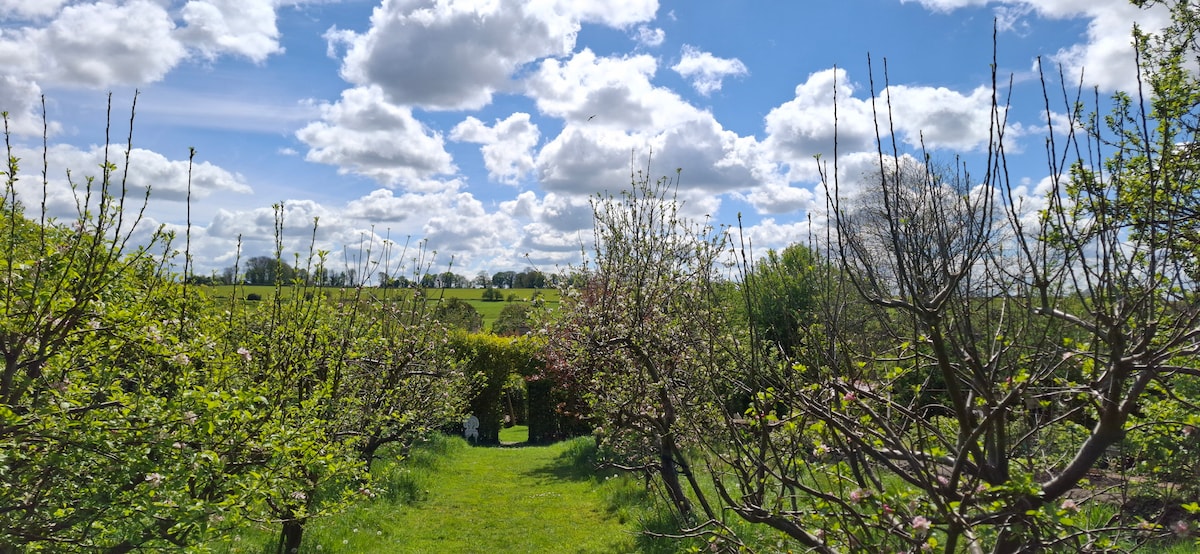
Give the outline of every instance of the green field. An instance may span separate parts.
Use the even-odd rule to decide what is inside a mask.
[[[499,302],[482,300],[484,289],[467,288],[463,289],[426,289],[426,293],[430,299],[447,298],[458,298],[470,303],[483,317],[485,331],[490,327],[509,300]],[[228,302],[231,297],[244,298],[256,293],[264,302],[275,298],[277,287],[266,285],[218,285],[216,286],[199,286],[215,300]],[[515,302],[528,302],[538,294],[550,309],[557,307],[560,293],[557,288],[527,289],[499,289],[505,298]],[[298,289],[294,287],[286,286],[278,289],[280,294],[285,298],[293,294],[298,290],[313,291],[320,291],[332,298],[352,294],[353,290],[334,287]],[[382,289],[369,287],[364,289],[365,296],[385,299],[408,293],[408,289]]]

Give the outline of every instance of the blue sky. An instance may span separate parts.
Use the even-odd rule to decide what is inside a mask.
[[[1165,24],[1162,11],[1141,11],[1120,0],[818,0],[814,1],[650,0],[0,0],[0,109],[8,111],[17,155],[25,159],[21,194],[30,205],[40,201],[40,95],[45,95],[50,126],[49,210],[68,217],[74,205],[64,174],[94,174],[102,153],[106,93],[113,92],[115,142],[123,145],[133,90],[140,90],[129,183],[153,190],[145,224],[182,228],[188,147],[197,148],[192,210],[194,260],[201,273],[232,265],[240,235],[244,257],[270,253],[274,203],[284,202],[287,250],[305,252],[313,217],[319,217],[318,244],[338,264],[371,240],[424,241],[438,253],[433,268],[465,274],[568,266],[591,244],[589,196],[628,184],[631,158],[642,164],[651,151],[656,175],[683,169],[679,192],[687,214],[731,225],[740,213],[757,251],[803,241],[824,222],[815,155],[833,154],[833,90],[838,86],[840,167],[849,184],[870,167],[873,136],[867,56],[872,56],[877,92],[883,97],[883,60],[887,58],[894,126],[904,147],[923,138],[937,158],[976,157],[988,140],[993,21],[1000,23],[997,60],[1002,81],[1014,80],[1008,135],[1013,180],[1034,196],[1045,179],[1045,113],[1034,60],[1107,93],[1134,81],[1128,34],[1133,20],[1152,30]]]

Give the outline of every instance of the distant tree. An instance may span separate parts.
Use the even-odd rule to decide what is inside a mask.
[[[385,272],[380,272],[378,275],[378,280],[380,288],[408,288],[416,284],[405,276],[389,277]]]
[[[513,281],[516,273],[511,271],[496,272],[492,277],[492,285],[497,288],[513,288]]]
[[[270,256],[258,256],[247,259],[243,278],[248,285],[272,285],[278,282],[286,284],[297,276],[296,271],[286,262]]]
[[[523,335],[531,329],[531,315],[535,305],[528,303],[509,303],[504,306],[491,329],[492,333],[498,335]]]
[[[490,285],[490,279],[488,275],[485,271],[480,271],[474,278],[471,282],[472,286],[479,288],[484,288]]]
[[[529,269],[514,276],[512,284],[512,288],[542,288],[546,286],[546,276],[541,272],[533,269]]]
[[[503,300],[504,298],[503,294],[495,288],[488,286],[483,292],[482,296],[482,300],[486,302],[498,302]]]
[[[237,280],[237,272],[235,266],[229,266],[222,270],[220,278],[223,284],[236,284]]]
[[[477,332],[483,329],[483,317],[474,307],[464,300],[457,298],[445,298],[440,300],[434,312],[434,318],[443,324],[448,326],[457,327],[470,332]]]

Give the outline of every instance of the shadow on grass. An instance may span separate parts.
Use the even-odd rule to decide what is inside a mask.
[[[564,451],[560,454],[549,464],[527,471],[526,474],[537,478],[553,480],[590,481],[599,483],[620,473],[615,470],[607,470],[599,467],[597,449],[595,441],[592,437],[580,437],[566,441],[563,446]]]

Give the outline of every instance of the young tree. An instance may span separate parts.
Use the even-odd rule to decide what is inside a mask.
[[[694,443],[684,423],[693,411],[710,409],[695,395],[702,335],[693,323],[715,308],[703,286],[711,277],[725,237],[706,225],[692,223],[681,216],[674,192],[677,180],[650,178],[648,169],[631,177],[631,188],[618,197],[600,196],[594,202],[596,250],[583,287],[564,291],[556,319],[550,328],[548,373],[555,382],[578,384],[585,392],[601,443],[623,457],[616,465],[653,474],[686,526],[695,523],[697,501],[704,518],[715,520],[719,515],[703,496],[686,450]]]

